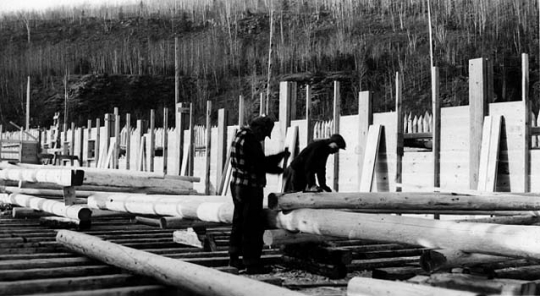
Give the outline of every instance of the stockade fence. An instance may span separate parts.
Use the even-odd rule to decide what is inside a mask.
[[[431,111],[420,114],[402,114],[401,73],[396,73],[396,111],[390,112],[372,113],[372,96],[370,91],[359,92],[359,115],[340,115],[340,82],[334,81],[334,106],[333,119],[328,121],[312,121],[310,117],[310,87],[306,85],[307,99],[306,119],[292,118],[296,107],[296,82],[284,81],[280,82],[279,117],[270,139],[266,139],[264,145],[266,154],[278,153],[286,145],[288,129],[298,127],[298,148],[303,149],[311,140],[329,137],[338,131],[347,141],[347,149],[329,157],[327,168],[327,183],[340,192],[371,191],[432,191],[438,188],[460,191],[478,190],[513,192],[529,192],[540,191],[540,166],[532,164],[540,163],[540,115],[531,110],[528,98],[528,54],[522,54],[523,101],[493,103],[489,87],[490,71],[486,71],[489,61],[482,58],[469,60],[469,106],[440,108],[438,69],[433,67],[433,98]],[[207,125],[192,125],[189,104],[177,103],[175,127],[169,127],[165,120],[162,127],[155,127],[155,111],[151,110],[150,122],[138,120],[136,126],[119,126],[120,116],[117,108],[102,119],[89,120],[86,127],[65,127],[61,133],[55,128],[2,133],[2,159],[9,159],[6,143],[26,142],[38,139],[42,154],[53,153],[77,156],[82,166],[162,172],[173,175],[190,175],[201,178],[194,186],[197,191],[212,194],[217,193],[225,173],[228,147],[239,125],[244,125],[244,108],[240,108],[239,124],[230,125],[226,110],[218,109],[218,124],[207,129],[212,104],[208,102]],[[279,191],[279,176],[269,175],[266,193]],[[486,129],[487,120],[501,119],[500,129]],[[491,186],[479,184],[487,174],[494,174]],[[487,159],[491,166],[488,172],[483,158],[486,151],[497,151]],[[423,144],[423,149],[407,149],[412,140]],[[379,137],[369,137],[370,129],[376,130],[380,126]],[[488,138],[498,139],[497,147],[489,146]],[[244,98],[240,96],[240,106],[245,106]],[[130,123],[130,115],[126,114],[126,122]],[[374,171],[366,170],[371,165]]]

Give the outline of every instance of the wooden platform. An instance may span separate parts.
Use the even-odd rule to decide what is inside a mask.
[[[39,218],[13,219],[7,209],[0,217],[0,295],[177,295],[178,289],[160,284],[153,279],[132,274],[120,269],[66,250],[55,242],[55,225],[41,225]],[[371,277],[388,280],[406,280],[429,276],[418,266],[418,260],[424,249],[419,247],[368,241],[354,241],[344,240],[328,242],[323,249],[313,248],[305,252],[308,256],[297,254],[292,250],[265,247],[262,260],[274,270],[269,274],[250,277],[301,292],[307,295],[346,295],[348,281],[355,276]],[[172,234],[176,229],[166,229],[136,223],[135,217],[109,218],[95,218],[90,230],[80,231],[121,245],[217,269],[238,275],[238,270],[228,267],[227,245],[230,226],[215,226],[207,229],[214,239],[217,247],[216,251],[204,251],[200,248],[185,246],[173,242]],[[530,292],[530,285],[540,278],[540,273],[535,271],[535,266],[522,260],[511,266],[502,266],[473,270],[486,279],[492,277],[522,279],[511,283],[512,292],[527,286]],[[340,270],[330,263],[336,260],[343,263],[346,268],[344,277],[331,278]],[[460,287],[447,287],[464,290],[481,291],[480,288],[461,283]],[[512,271],[524,265],[529,269],[520,272]],[[322,271],[328,271],[326,276],[316,275]],[[491,285],[501,284],[494,280],[490,280]],[[453,276],[467,276],[460,274],[449,274]],[[493,286],[490,291],[496,294]],[[249,276],[242,273],[238,276]]]

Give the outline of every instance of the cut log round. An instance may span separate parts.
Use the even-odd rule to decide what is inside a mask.
[[[190,263],[161,256],[111,243],[90,235],[64,230],[58,232],[56,239],[59,243],[71,250],[118,267],[138,274],[152,277],[166,284],[176,286],[199,295],[208,295],[237,296],[248,295],[271,296],[275,295],[292,296],[299,296],[303,294],[244,277],[240,277]]]

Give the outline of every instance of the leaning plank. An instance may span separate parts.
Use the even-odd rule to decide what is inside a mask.
[[[130,248],[104,241],[96,237],[71,231],[62,230],[57,233],[57,241],[67,248],[107,263],[130,271],[139,274],[152,277],[165,284],[176,286],[199,295],[258,295],[262,296],[267,295],[303,295],[303,294],[247,278],[233,275],[181,261]]]
[[[33,196],[21,194],[0,194],[0,202],[17,205],[53,214],[59,216],[85,221],[89,221],[92,213],[90,209],[80,205],[74,205],[66,206],[62,201],[50,200]]]
[[[209,222],[216,222],[231,223],[234,206],[229,197],[220,196],[209,196],[187,195],[183,196],[177,195],[155,195],[133,194],[98,194],[88,197],[88,208],[117,211],[143,215],[154,215],[179,217],[189,219],[197,219]]]
[[[468,252],[514,257],[535,258],[540,260],[540,228],[531,226],[498,225],[483,223],[457,222],[425,219],[400,216],[365,214],[341,211],[327,210],[300,209],[291,211],[287,213],[280,212],[275,215],[275,227],[295,231],[354,239],[365,239],[419,245],[431,248],[450,248]]]
[[[510,194],[486,195],[472,195],[434,192],[364,192],[344,193],[340,192],[308,193],[298,192],[296,193],[271,193],[268,198],[268,207],[274,209],[289,210],[303,208],[317,208],[326,209],[330,208],[351,209],[397,210],[401,211],[412,210],[449,210],[472,211],[476,210],[493,211],[507,211],[540,210],[540,200],[527,195]]]
[[[478,295],[478,294],[470,292],[459,291],[441,288],[395,281],[382,280],[363,277],[354,277],[349,282],[347,288],[347,296],[367,296],[371,295],[376,296],[382,295],[411,296],[425,296],[431,295],[444,296],[457,296]]]
[[[375,174],[375,166],[379,149],[380,138],[383,126],[379,125],[370,125],[367,138],[363,165],[361,174],[360,187],[360,192],[371,192],[374,174]]]
[[[508,257],[473,253],[468,253],[453,249],[440,249],[436,250],[430,250],[423,253],[420,257],[420,265],[424,271],[431,272],[442,270],[449,270],[456,267],[467,267],[482,264],[508,261],[513,259]]]
[[[64,169],[49,169],[45,168],[33,169],[7,168],[0,170],[0,180],[4,180],[28,182],[38,183],[39,182],[56,184],[60,186],[77,186],[82,185],[84,176],[84,171],[80,170]]]

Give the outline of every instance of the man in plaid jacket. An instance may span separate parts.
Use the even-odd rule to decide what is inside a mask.
[[[265,156],[261,143],[268,135],[269,139],[275,123],[267,117],[257,117],[246,127],[242,128],[236,135],[231,147],[232,180],[230,184],[234,205],[233,224],[230,239],[229,250],[230,260],[229,265],[241,269],[245,267],[248,274],[267,273],[271,271],[263,266],[260,259],[262,253],[264,228],[263,213],[263,189],[266,185],[266,173],[280,174],[283,170],[278,164],[282,159],[290,154],[287,150],[275,155]],[[238,259],[241,254],[243,260]]]

